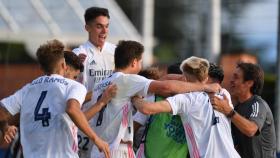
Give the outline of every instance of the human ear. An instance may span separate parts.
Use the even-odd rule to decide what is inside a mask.
[[[87,24],[85,24],[85,29],[87,32],[91,32],[89,31],[91,30],[89,25]]]

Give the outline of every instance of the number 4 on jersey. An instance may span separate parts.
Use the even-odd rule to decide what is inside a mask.
[[[39,99],[35,108],[34,115],[35,116],[34,119],[36,121],[40,121],[41,119],[42,123],[42,126],[45,127],[49,126],[49,119],[51,118],[51,114],[48,110],[50,109],[48,108],[42,108],[42,113],[39,113],[39,111],[44,100],[47,94],[47,91],[42,91],[41,95]]]

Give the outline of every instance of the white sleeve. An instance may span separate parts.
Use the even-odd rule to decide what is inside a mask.
[[[135,115],[133,116],[133,120],[136,122],[140,123],[141,125],[145,125],[145,124],[148,120],[149,119],[149,115],[146,115],[138,111],[137,111]]]
[[[80,46],[80,47],[73,49],[72,52],[73,52],[77,55],[82,54],[86,54],[87,56],[87,53],[84,47]]]
[[[29,85],[24,86],[22,89],[21,89],[17,91],[17,92],[10,96],[1,100],[2,106],[6,108],[12,115],[14,115],[20,112],[20,111],[23,101],[24,96],[27,89],[27,86]]]
[[[168,97],[166,100],[168,101],[170,105],[172,110],[172,114],[175,115],[183,113],[188,113],[189,110],[192,103],[191,95],[188,93],[184,94],[178,94],[172,97]]]
[[[71,88],[70,86],[67,94],[66,99],[67,100],[71,99],[75,99],[80,103],[81,107],[85,99],[86,93],[87,95],[87,91],[85,87],[84,85],[83,87],[83,85],[79,83],[74,81],[74,84],[71,85]]]
[[[127,75],[125,79],[125,81],[124,85],[128,86],[127,87],[127,94],[132,94],[133,96],[137,94],[138,95],[143,96],[147,96],[150,83],[154,80],[151,80],[144,77],[137,75]]]

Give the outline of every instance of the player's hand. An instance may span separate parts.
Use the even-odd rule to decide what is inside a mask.
[[[116,96],[117,88],[116,84],[112,84],[108,86],[103,93],[102,96],[100,100],[106,104],[114,97]]]
[[[94,142],[98,148],[100,152],[103,152],[106,158],[110,158],[111,157],[110,154],[110,149],[108,143],[107,143],[98,137],[94,140],[96,141]]]
[[[204,91],[207,92],[212,92],[217,93],[222,89],[220,85],[216,83],[212,83],[214,84],[205,84]]]
[[[84,62],[87,56],[88,55],[82,53],[78,55],[79,58],[82,63]]]
[[[142,99],[145,97],[138,95],[131,97],[131,101],[133,104],[138,101],[140,100],[144,100]]]
[[[4,141],[9,144],[10,143],[12,142],[16,135],[17,131],[17,127],[15,126],[9,126],[5,129],[4,136]]]
[[[209,97],[210,97],[210,101],[214,109],[226,115],[227,115],[231,112],[232,108],[231,106],[230,108],[228,97],[227,99],[226,95],[223,94],[222,99],[221,96],[218,96],[214,94],[210,94]]]

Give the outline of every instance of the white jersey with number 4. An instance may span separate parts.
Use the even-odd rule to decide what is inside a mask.
[[[108,85],[112,83],[116,84],[117,88],[116,96],[107,104],[107,106],[98,113],[96,115],[91,121],[91,125],[96,132],[98,136],[99,136],[110,145],[111,153],[119,149],[119,147],[121,140],[127,142],[133,142],[133,125],[132,112],[133,108],[131,102],[131,97],[137,95],[146,96],[148,91],[149,86],[152,81],[141,76],[132,74],[125,74],[121,72],[116,72],[101,82],[95,87],[93,93],[94,93],[93,100],[96,101],[102,94],[104,90]],[[94,145],[91,156],[92,157],[100,157],[100,153],[102,155]],[[127,154],[132,154],[132,150]]]
[[[172,97],[167,98],[167,100],[170,104],[174,115],[180,115],[184,128],[190,154],[191,158],[241,158],[235,149],[232,138],[230,120],[223,114],[213,109],[213,108],[209,100],[208,94],[204,92],[190,92],[192,93],[179,94]],[[224,88],[222,92],[229,96],[229,94]]]
[[[23,147],[23,153],[24,157],[31,158],[78,158],[77,128],[65,111],[67,101],[70,99],[75,99],[81,104],[83,103],[86,93],[86,89],[82,84],[55,74],[50,76],[42,76],[34,80],[12,95],[5,99],[1,100],[2,105],[13,115],[20,112],[20,125],[21,143]]]

